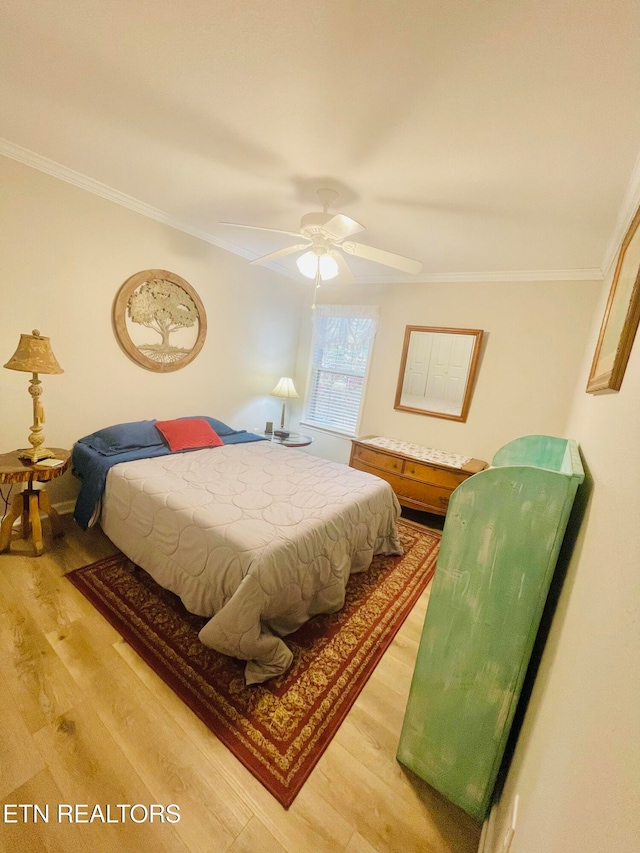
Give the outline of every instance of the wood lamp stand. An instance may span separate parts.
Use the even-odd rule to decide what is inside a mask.
[[[40,398],[42,394],[42,386],[37,373],[33,373],[30,381],[29,392],[33,399],[33,422],[28,439],[32,447],[24,449],[18,451],[19,458],[35,463],[42,459],[49,458],[54,456],[54,451],[40,446],[44,443],[43,426],[45,421],[44,412]]]

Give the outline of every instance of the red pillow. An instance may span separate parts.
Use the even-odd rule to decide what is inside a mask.
[[[156,421],[155,425],[166,441],[171,451],[222,446],[223,441],[206,420],[198,418],[186,418],[163,421]]]

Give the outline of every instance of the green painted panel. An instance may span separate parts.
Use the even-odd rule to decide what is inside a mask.
[[[486,816],[501,760],[577,486],[584,477],[575,442],[543,436],[529,436],[505,446],[493,460],[498,463],[468,479],[454,491],[448,509],[439,556],[398,751],[398,760],[478,820]]]
[[[531,435],[517,439],[503,446],[495,455],[492,461],[492,467],[498,467],[510,465],[525,465],[548,469],[571,476],[577,476],[580,483],[584,476],[577,444],[573,441],[550,436]]]

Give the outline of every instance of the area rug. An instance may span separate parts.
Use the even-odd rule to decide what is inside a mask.
[[[375,557],[368,571],[353,575],[348,583],[345,606],[338,614],[316,616],[285,640],[295,656],[288,672],[263,684],[246,687],[243,676],[244,663],[204,647],[197,634],[207,619],[187,613],[179,598],[157,585],[150,576],[120,553],[65,575],[136,651],[286,809],[290,806],[374,669],[434,573],[441,533],[401,519],[398,526],[405,551],[403,557]]]

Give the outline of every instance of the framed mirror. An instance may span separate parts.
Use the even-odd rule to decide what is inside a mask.
[[[406,411],[466,422],[480,352],[483,330],[414,326],[406,326],[394,409]]]

